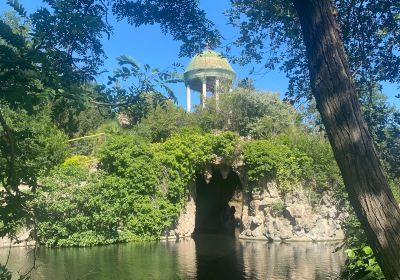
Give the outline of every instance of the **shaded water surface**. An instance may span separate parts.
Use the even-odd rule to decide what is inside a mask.
[[[345,259],[342,252],[332,253],[337,245],[332,243],[309,243],[303,242],[282,244],[257,241],[248,241],[238,240],[231,237],[214,235],[200,235],[194,240],[185,240],[177,242],[163,242],[135,243],[85,248],[75,248],[57,249],[39,248],[37,255],[37,261],[38,267],[32,275],[34,279],[52,279],[56,280],[75,279],[192,279],[336,279],[342,269]],[[32,253],[23,248],[13,248],[9,261],[10,268],[22,272],[30,268],[33,257]],[[9,249],[0,249],[0,263],[4,263]]]

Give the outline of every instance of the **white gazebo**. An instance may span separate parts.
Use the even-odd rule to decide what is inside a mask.
[[[203,109],[205,106],[207,95],[207,91],[214,95],[218,106],[219,93],[226,90],[229,90],[236,75],[227,59],[217,52],[209,50],[206,50],[192,58],[184,73],[184,81],[186,86],[187,102],[187,111],[191,112],[191,90],[194,90],[200,93],[200,104]]]

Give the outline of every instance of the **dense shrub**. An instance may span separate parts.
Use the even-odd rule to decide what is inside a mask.
[[[7,123],[12,133],[13,139],[16,144],[14,153],[15,161],[15,171],[21,182],[19,182],[35,186],[39,174],[46,173],[53,167],[61,163],[69,153],[69,149],[67,143],[67,137],[52,124],[49,116],[45,111],[31,115],[29,115],[24,109],[12,110],[5,107],[3,112]],[[6,137],[1,137],[0,142],[0,176],[3,181],[8,174],[7,169],[6,158],[10,152],[10,148]],[[0,127],[0,133],[4,134],[3,127]]]
[[[289,147],[293,151],[297,158],[301,167],[301,177],[306,185],[311,185],[316,188],[321,190],[326,189],[331,189],[338,186],[340,190],[343,191],[343,183],[339,169],[334,158],[332,150],[329,143],[321,133],[309,133],[297,131],[293,131],[287,134],[282,134],[273,139],[273,142],[277,144],[283,144]]]
[[[219,135],[203,134],[192,130],[181,134],[172,136],[163,143],[151,144],[140,138],[127,134],[111,136],[100,151],[98,158],[98,171],[89,171],[93,163],[93,157],[75,156],[68,159],[43,180],[43,186],[40,190],[34,204],[38,222],[38,236],[41,242],[50,246],[88,246],[126,241],[155,239],[176,220],[187,193],[187,184],[194,179],[196,170],[217,156],[232,157],[238,136],[232,133],[224,133]]]
[[[238,140],[237,135],[231,132],[226,132],[219,135],[205,134],[197,131],[190,130],[173,136],[163,143],[154,144],[153,146],[157,157],[163,168],[163,174],[166,174],[168,179],[168,195],[172,201],[177,202],[182,201],[186,193],[188,183],[195,178],[195,172],[207,163],[209,163],[217,156],[228,158],[232,157]]]
[[[255,183],[264,178],[271,180],[276,180],[281,191],[286,192],[292,188],[300,184],[305,185],[317,191],[328,188],[337,187],[341,185],[341,181],[338,169],[333,159],[332,153],[326,142],[315,139],[313,135],[300,135],[297,143],[292,136],[283,136],[273,140],[255,140],[247,142],[243,144],[243,155],[248,177],[251,182]]]
[[[279,145],[267,140],[257,140],[248,142],[243,145],[243,150],[244,160],[247,170],[247,174],[250,181],[254,183],[264,178],[271,180],[277,179],[279,186],[283,189],[287,189],[293,186],[299,181],[301,173],[301,167],[299,166],[299,162],[292,150],[287,145]]]

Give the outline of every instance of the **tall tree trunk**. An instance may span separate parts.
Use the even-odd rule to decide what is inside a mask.
[[[400,210],[386,180],[366,124],[363,118],[358,101],[354,84],[352,80],[346,55],[336,19],[333,13],[333,7],[330,0],[293,0],[301,24],[307,55],[313,93],[334,153],[336,160],[341,171],[348,194],[352,205],[366,233],[369,242],[376,256],[378,262],[384,274],[387,279],[400,279]]]

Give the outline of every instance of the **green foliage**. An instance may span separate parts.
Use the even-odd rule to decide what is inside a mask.
[[[348,270],[351,271],[348,275],[345,275],[346,279],[385,279],[379,266],[374,257],[371,247],[362,243],[360,247],[350,249],[346,249],[345,252],[348,258],[346,264]]]
[[[108,120],[101,124],[95,131],[95,133],[104,133],[112,135],[121,134],[122,134],[125,132],[116,120]]]
[[[0,264],[0,279],[3,280],[11,280],[12,276],[11,272],[6,268],[7,267]]]
[[[215,154],[215,155],[229,160],[233,159],[234,155],[237,155],[238,136],[235,132],[227,131],[213,137],[212,146],[213,150],[213,154]]]
[[[65,161],[59,166],[62,168],[69,167],[67,166],[74,165],[81,166],[82,168],[87,169],[96,161],[96,159],[92,157],[79,155],[75,155],[65,159]]]
[[[268,180],[276,179],[282,192],[286,192],[300,183],[307,185],[312,189],[317,192],[323,189],[331,188],[337,188],[341,186],[341,178],[328,143],[316,135],[299,133],[301,134],[297,134],[281,135],[273,140],[255,140],[243,143],[243,155],[249,180],[254,183],[264,178]]]
[[[294,131],[288,134],[281,134],[274,139],[274,143],[281,143],[288,146],[293,150],[300,162],[302,173],[302,179],[305,181],[306,185],[311,185],[318,189],[330,189],[336,187],[343,188],[343,183],[340,172],[335,160],[331,147],[329,143],[322,133],[312,132],[307,133],[305,132]]]
[[[26,205],[27,201],[31,199],[31,192],[35,192],[38,186],[38,180],[39,176],[48,174],[49,170],[62,162],[67,155],[69,150],[65,135],[54,126],[45,110],[39,114],[29,115],[24,109],[12,110],[7,106],[2,106],[2,116],[7,124],[6,129],[0,125],[0,181],[4,190],[0,194],[0,219],[3,225],[0,229],[0,235],[4,236],[5,234],[14,235],[25,219],[29,219],[30,215],[22,205]],[[20,185],[25,185],[25,189],[21,190]]]
[[[300,161],[299,160],[291,149],[285,145],[277,144],[267,140],[257,140],[248,142],[243,145],[243,152],[244,160],[247,170],[248,179],[252,182],[255,183],[261,179],[265,178],[268,180],[276,179],[281,190],[282,191],[289,191],[291,187],[295,187],[300,181],[301,171]]]
[[[194,127],[195,125],[192,115],[187,112],[183,109],[177,106],[171,102],[166,102],[164,106],[158,105],[144,118],[140,122],[136,127],[136,131],[140,131],[147,130],[149,133],[149,137],[152,142],[158,142],[163,141],[173,134],[179,132],[183,128]]]
[[[346,221],[346,239],[344,245],[346,248],[345,252],[347,256],[345,269],[341,275],[343,279],[349,279],[353,280],[364,279],[385,279],[372,251],[371,247],[368,245],[365,234],[353,211],[350,215]]]
[[[96,91],[96,86],[92,85],[84,85],[83,87],[71,89],[53,97],[50,101],[51,107],[51,116],[54,123],[71,138],[87,135],[91,133],[113,116],[110,108],[104,107],[99,107],[91,103],[88,99],[93,98],[97,98],[102,95]]]
[[[400,179],[396,180],[389,180],[389,185],[397,202],[400,204]]]
[[[154,148],[158,159],[164,169],[164,174],[168,174],[169,181],[168,194],[172,201],[177,202],[182,201],[186,193],[186,187],[189,182],[194,179],[195,172],[218,156],[228,158],[232,158],[236,144],[238,140],[237,135],[231,132],[223,133],[219,135],[206,134],[190,130],[178,134],[174,135],[163,143],[154,144]]]
[[[34,31],[33,35],[33,45],[34,49],[42,50],[45,54],[46,61],[43,65],[48,80],[55,80],[62,83],[64,90],[66,86],[80,84],[89,80],[93,80],[102,64],[105,57],[101,40],[105,36],[109,36],[111,32],[111,27],[105,19],[107,12],[101,3],[87,2],[68,0],[56,1],[48,0],[44,0],[45,5],[29,16]],[[57,73],[61,75],[56,76]]]
[[[136,174],[137,168],[141,166],[146,169],[140,173],[145,174],[149,171],[157,168],[156,166],[152,166],[154,163],[154,156],[148,144],[141,139],[127,135],[110,137],[107,141],[106,145],[101,149],[99,154],[100,168],[110,174],[114,174],[121,177],[135,180],[137,176],[141,176],[141,174]],[[143,184],[148,184],[149,189],[154,187],[158,181],[157,176],[151,176],[149,182],[143,182]],[[139,182],[141,178],[137,178]],[[147,162],[150,165],[146,165]]]
[[[49,5],[28,16],[18,1],[8,1],[20,16],[9,14],[0,19],[0,51],[1,55],[0,66],[1,70],[0,81],[0,178],[2,190],[0,194],[0,219],[3,225],[0,230],[0,235],[8,234],[13,235],[24,219],[30,221],[32,213],[26,207],[38,187],[38,177],[47,174],[50,169],[63,161],[69,151],[65,135],[52,124],[49,101],[54,97],[76,88],[93,76],[102,61],[102,52],[98,37],[107,31],[105,25],[98,24],[98,16],[93,14],[99,11],[99,6],[89,8],[80,6],[75,10],[70,6],[56,4],[52,1],[46,1]],[[78,12],[87,12],[85,17],[81,17]],[[74,22],[67,22],[70,18]],[[81,24],[76,24],[78,19]]]
[[[45,110],[41,114],[30,115],[24,110],[13,110],[3,107],[3,113],[16,143],[15,151],[15,171],[19,179],[19,183],[24,183],[32,186],[36,186],[37,176],[47,172],[54,166],[62,162],[68,153],[67,137],[54,126]],[[5,161],[5,156],[10,152],[8,143],[3,140],[0,143],[3,156],[0,159],[3,163],[0,168],[0,176],[3,181],[7,179],[7,173]],[[0,127],[0,133],[4,135],[6,132]]]
[[[388,104],[388,99],[380,90],[378,86],[377,86],[359,91],[359,98],[362,108],[364,117],[367,123],[372,136],[380,158],[389,177],[394,178],[400,178],[400,111],[395,106]]]
[[[199,133],[193,133],[189,131],[185,133],[173,136],[163,143],[158,143],[153,145],[156,156],[162,167],[164,176],[167,176],[168,184],[168,198],[175,203],[180,203],[186,194],[186,187],[190,180],[194,178],[196,170],[204,164],[208,162],[212,159],[212,153],[211,138]]]
[[[44,180],[44,185],[34,203],[37,215],[38,225],[38,237],[41,243],[51,246],[92,246],[98,244],[106,244],[136,240],[153,239],[158,237],[162,229],[171,223],[169,206],[161,196],[158,190],[158,169],[154,162],[149,159],[150,153],[148,149],[142,153],[134,148],[123,151],[121,157],[113,157],[112,150],[117,142],[122,143],[120,138],[111,144],[109,149],[104,150],[101,159],[104,170],[90,174],[81,164],[64,164],[53,171],[52,175]],[[128,156],[133,155],[137,156],[137,160],[129,160]],[[127,167],[126,171],[119,169],[123,165]],[[124,161],[122,163],[116,162],[120,160]]]
[[[168,85],[181,81],[176,78],[176,69],[174,73],[166,70],[162,71],[156,68],[152,68],[147,64],[141,66],[132,58],[128,56],[121,56],[116,58],[120,67],[115,70],[112,76],[109,75],[107,85],[97,86],[98,95],[96,98],[92,98],[91,102],[100,106],[104,106],[107,108],[115,108],[118,113],[122,114],[129,119],[130,126],[137,124],[142,119],[146,116],[159,105],[164,106],[170,100],[176,102],[177,100],[173,92]]]
[[[34,204],[38,222],[38,237],[41,242],[50,246],[88,246],[118,242],[155,239],[176,220],[187,194],[187,185],[195,176],[195,172],[216,157],[232,157],[238,140],[237,135],[230,132],[214,135],[191,131],[187,131],[172,136],[162,143],[151,144],[145,140],[128,134],[109,136],[106,143],[99,152],[99,171],[89,173],[89,169],[93,162],[93,158],[81,156],[73,156],[52,171],[51,175],[43,179],[43,186],[40,190]]]
[[[282,202],[275,202],[271,204],[271,209],[278,215],[283,215],[283,213],[285,209],[285,204]]]
[[[167,98],[173,98],[173,94],[165,84],[172,77],[163,72],[145,65],[144,70],[127,57],[119,57],[120,68],[109,79],[109,86],[98,87],[87,83],[97,75],[105,57],[101,42],[102,36],[110,34],[111,29],[106,19],[107,10],[102,1],[93,1],[86,3],[67,0],[57,1],[45,1],[46,5],[30,15],[15,1],[10,1],[11,6],[18,12],[19,16],[10,14],[0,19],[0,45],[1,59],[0,92],[1,105],[0,112],[0,178],[4,191],[0,192],[0,218],[1,222],[0,235],[15,234],[16,228],[22,224],[22,219],[31,220],[31,213],[25,210],[38,189],[37,212],[42,222],[48,219],[55,222],[48,224],[42,223],[42,241],[54,245],[78,245],[82,237],[82,244],[91,244],[115,242],[115,234],[106,230],[108,221],[99,221],[99,227],[103,233],[96,232],[96,227],[86,220],[89,211],[85,203],[92,192],[94,197],[106,198],[97,192],[101,175],[86,178],[88,171],[78,164],[65,164],[57,168],[49,175],[49,170],[62,162],[69,152],[65,136],[56,126],[72,137],[88,133],[94,130],[115,130],[115,125],[99,127],[109,116],[119,112],[140,112],[134,116],[141,119],[150,107],[147,101],[153,102],[153,105],[162,104]],[[148,165],[127,160],[125,163],[130,167],[129,174],[105,174],[126,180],[142,180],[138,174],[143,170],[150,172],[154,162],[150,160]],[[172,223],[170,217],[177,211],[167,203],[160,201],[161,216],[167,213],[167,217],[159,222]],[[71,219],[81,221],[82,228],[70,221],[63,223],[52,218],[52,210],[58,219],[64,219],[63,214],[57,211],[64,208],[68,210],[65,215],[71,215]],[[145,180],[148,184],[133,184],[143,192],[151,191],[157,196],[155,181]],[[83,217],[76,217],[71,207],[75,203],[84,205],[77,211]],[[38,186],[38,176],[43,176],[44,188]],[[137,87],[132,86],[128,78],[136,79]],[[96,109],[93,105],[107,105],[106,109]],[[117,83],[129,83],[126,88],[119,88]],[[160,95],[159,88],[164,89],[168,97]],[[123,110],[114,108],[124,104],[129,104]],[[143,200],[143,209],[151,202]],[[20,184],[26,185],[26,189],[21,192]],[[109,166],[117,167],[118,163],[108,163]],[[110,160],[119,160],[108,155]],[[50,200],[52,196],[56,197],[55,201]],[[158,178],[158,174],[149,178]],[[49,206],[45,203],[49,198]],[[64,199],[68,202],[63,206]],[[154,229],[149,230],[154,235]]]
[[[28,276],[25,276],[21,275],[17,277],[19,278],[15,278],[15,273],[13,278],[13,274],[9,269],[8,271],[7,267],[1,264],[0,265],[0,280],[9,280],[14,279],[23,280],[28,280],[32,279]]]
[[[300,124],[299,114],[288,104],[280,100],[278,94],[267,93],[241,88],[237,88],[231,93],[227,93],[220,96],[219,103],[219,110],[215,109],[215,100],[211,99],[207,102],[206,110],[198,110],[195,114],[197,121],[204,130],[209,131],[214,129],[221,130],[227,130],[236,132],[242,136],[250,136],[254,138],[261,139],[269,138],[281,133],[289,132]]]

